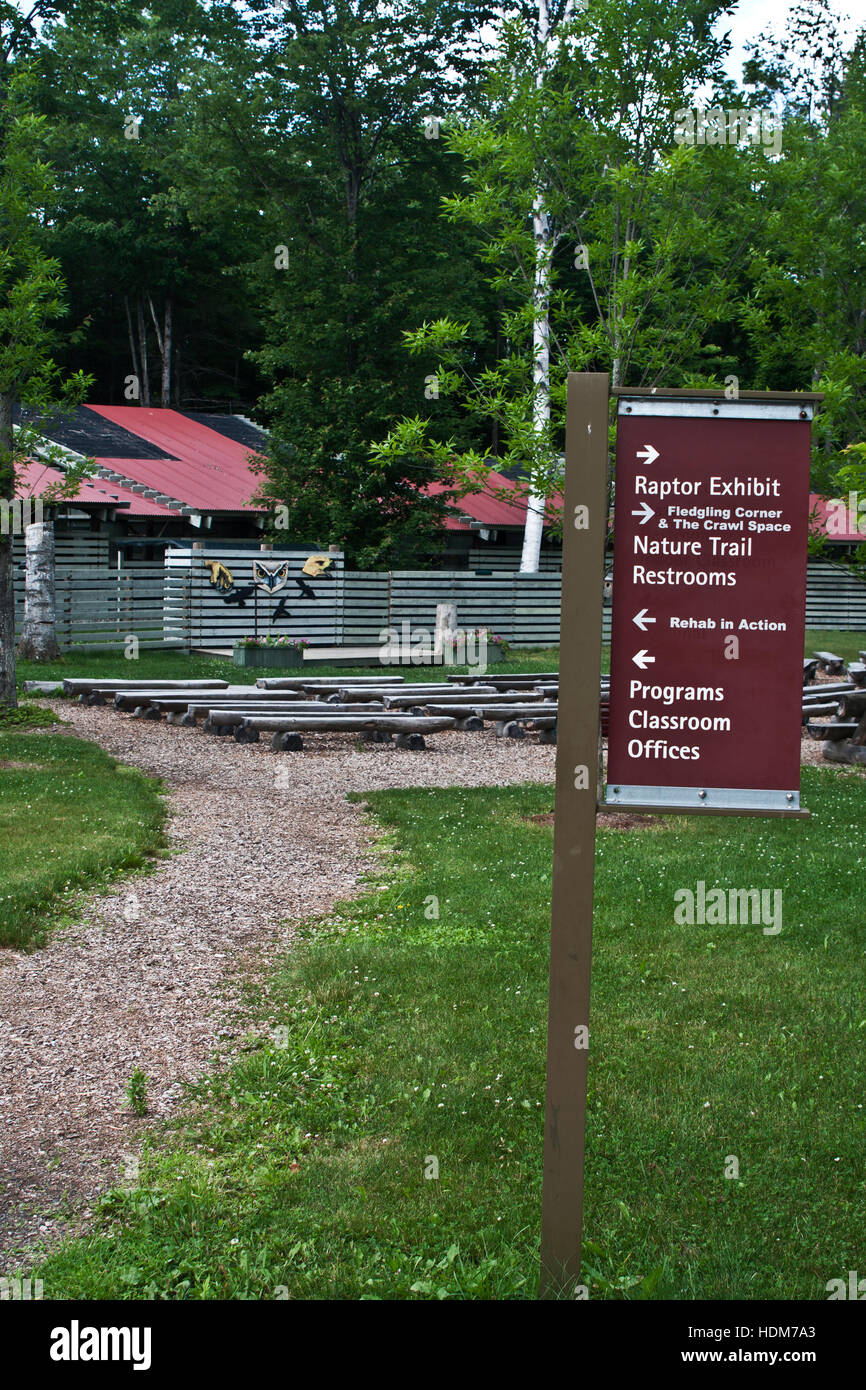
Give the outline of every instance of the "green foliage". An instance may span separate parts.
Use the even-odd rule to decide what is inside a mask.
[[[431,410],[467,443],[466,426],[458,410],[436,402],[429,385],[434,359],[410,364],[401,348],[401,328],[450,307],[466,318],[476,347],[487,336],[491,297],[466,271],[472,234],[437,219],[440,198],[454,189],[459,172],[429,120],[454,104],[460,33],[478,7],[404,0],[392,7],[336,0],[289,8],[266,23],[247,104],[236,103],[229,119],[244,146],[244,164],[258,187],[263,212],[243,272],[263,311],[266,341],[251,357],[270,386],[259,405],[272,430],[261,494],[270,503],[287,505],[290,535],[308,542],[343,544],[353,566],[368,568],[423,564],[439,549],[448,493],[424,494],[425,483],[450,483],[450,468],[406,448],[373,471],[368,450],[399,415],[432,398]]]
[[[24,421],[18,431],[13,428],[14,405],[22,401],[40,418],[57,406],[64,407],[81,401],[90,380],[80,371],[65,379],[51,354],[57,338],[52,324],[63,311],[63,285],[58,263],[44,249],[43,221],[52,205],[52,171],[42,156],[45,121],[31,110],[32,80],[27,68],[18,67],[0,91],[0,498],[8,501],[16,496],[17,468],[31,457],[39,436],[32,422]],[[15,705],[14,603],[10,536],[0,536],[0,706]],[[63,482],[48,490],[50,500],[75,491],[84,466],[80,464]],[[47,463],[55,460],[58,451],[52,447],[45,455]]]
[[[147,1094],[148,1078],[140,1068],[136,1066],[125,1087],[125,1093],[128,1105],[139,1118],[145,1116],[148,1109]]]
[[[524,19],[504,24],[497,61],[490,66],[483,108],[447,131],[448,146],[464,165],[464,191],[442,200],[446,219],[476,232],[487,281],[498,300],[503,347],[494,363],[479,370],[470,353],[467,326],[449,315],[403,334],[411,355],[435,355],[440,394],[453,397],[479,426],[494,424],[497,450],[462,449],[434,417],[406,416],[373,452],[381,467],[410,450],[439,466],[452,459],[461,485],[494,487],[487,473],[492,466],[531,482],[534,491],[550,496],[561,488],[566,376],[571,371],[610,370],[614,384],[679,384],[731,365],[708,335],[711,327],[731,316],[736,298],[736,261],[749,240],[751,162],[725,150],[715,163],[702,158],[706,151],[674,145],[675,111],[689,103],[691,90],[714,77],[725,44],[713,37],[708,22],[721,5],[706,7],[700,14],[672,0],[643,0],[630,4],[625,27],[620,0],[597,0],[543,44]],[[550,354],[549,371],[541,360],[542,344]]]
[[[63,282],[58,261],[46,253],[40,217],[47,203],[51,205],[53,172],[43,157],[46,120],[32,110],[32,79],[25,69],[17,72],[4,92],[5,104],[0,112],[0,338],[0,397],[20,399],[38,409],[54,404],[69,405],[81,400],[89,382],[82,372],[64,380],[50,352],[57,342],[57,332],[51,326],[64,310]],[[6,481],[0,476],[0,494],[8,497],[14,460],[26,457],[34,440],[25,431],[13,457],[11,439],[0,439],[0,471],[4,472]]]
[[[826,395],[814,427],[813,488],[826,496],[837,496],[849,486],[852,460],[847,447],[866,438],[864,328],[866,313],[866,251],[860,229],[866,216],[866,53],[863,38],[845,55],[837,21],[824,0],[812,0],[798,8],[785,40],[759,46],[752,72],[759,93],[782,92],[786,114],[782,158],[769,164],[762,192],[765,214],[750,257],[751,292],[739,311],[757,361],[757,384],[765,387],[815,389]]]
[[[26,701],[16,707],[0,706],[0,729],[21,728],[44,726],[48,726],[59,722],[59,717],[52,711],[30,701]]]
[[[39,102],[48,120],[48,150],[56,171],[57,214],[49,238],[70,285],[69,336],[63,359],[71,363],[83,350],[99,384],[95,398],[101,402],[135,404],[125,385],[130,374],[140,377],[142,403],[160,403],[161,338],[167,306],[173,317],[170,400],[177,401],[181,388],[196,402],[253,396],[261,384],[243,354],[260,340],[259,318],[241,283],[227,273],[243,256],[258,215],[240,171],[230,161],[214,170],[214,140],[208,127],[210,80],[220,69],[209,59],[214,21],[195,4],[124,7],[111,25],[104,18],[50,27],[39,56]],[[142,355],[142,340],[149,350],[147,372]]]

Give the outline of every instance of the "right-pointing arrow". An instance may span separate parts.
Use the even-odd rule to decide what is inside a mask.
[[[633,617],[632,621],[643,631],[647,631],[647,624],[651,624],[656,622],[656,618],[648,616],[648,611],[645,607]]]
[[[636,509],[632,510],[631,515],[640,518],[640,524],[645,525],[651,517],[655,515],[654,510],[648,506],[647,502],[641,502],[641,509]]]
[[[633,662],[642,670],[646,669],[647,664],[655,662],[655,658],[649,655],[645,649],[643,649],[632,657]]]
[[[647,443],[643,449],[636,452],[636,457],[641,460],[647,465],[652,464],[660,455],[653,445]]]

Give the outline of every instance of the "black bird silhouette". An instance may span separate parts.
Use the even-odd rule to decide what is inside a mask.
[[[286,600],[284,596],[279,601],[274,611],[271,619],[272,625],[284,617],[289,618],[292,616],[286,606]]]
[[[236,588],[223,596],[224,604],[242,607],[246,606],[246,600],[252,597],[255,591],[255,584],[244,585]]]

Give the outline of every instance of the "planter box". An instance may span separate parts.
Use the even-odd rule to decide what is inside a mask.
[[[272,647],[234,646],[233,651],[233,663],[241,667],[296,669],[301,667],[303,662],[303,651],[288,648]]]

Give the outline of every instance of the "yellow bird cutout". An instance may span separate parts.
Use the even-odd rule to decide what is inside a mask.
[[[233,573],[221,562],[216,560],[206,560],[202,562],[211,572],[210,584],[225,592],[232,589],[234,585]]]
[[[313,555],[308,558],[302,568],[302,573],[314,578],[321,576],[331,565],[332,561],[328,555]]]

